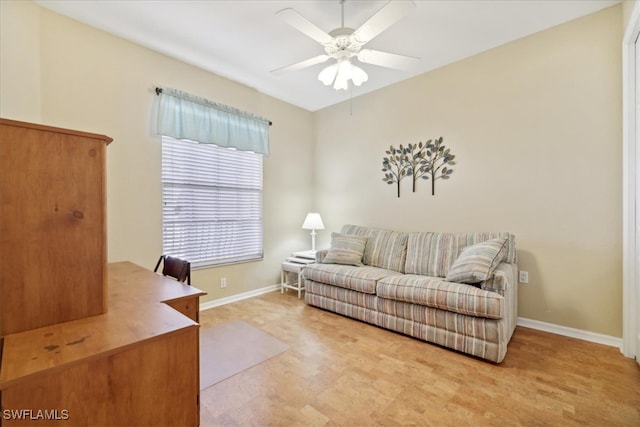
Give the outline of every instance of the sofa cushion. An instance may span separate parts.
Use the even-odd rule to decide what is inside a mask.
[[[502,319],[491,319],[484,317],[480,317],[465,315],[458,313],[420,305],[378,297],[377,302],[377,307],[378,311],[397,319],[404,319],[409,322],[427,325],[433,327],[442,332],[449,331],[472,337],[481,337],[482,340],[495,343],[499,342],[506,335],[506,330],[507,322]],[[413,326],[418,328],[421,326]]]
[[[331,233],[331,246],[328,251],[322,262],[329,264],[340,264],[358,266],[362,266],[362,260],[366,244],[368,237],[364,236],[348,235],[336,233]]]
[[[466,283],[478,283],[487,280],[493,273],[498,264],[504,260],[507,238],[502,237],[488,240],[474,245],[468,246],[461,251],[460,254],[449,269],[446,277],[446,281]]]
[[[365,247],[363,262],[366,265],[392,270],[402,273],[404,272],[406,262],[407,244],[408,235],[405,233],[389,230],[365,227],[354,225],[345,225],[342,229],[342,234],[347,234],[365,236],[369,237]]]
[[[401,274],[394,271],[368,266],[359,267],[335,264],[308,264],[303,270],[303,278],[315,281],[370,294],[375,294],[378,280],[391,276],[400,276]]]
[[[500,237],[507,238],[506,250],[504,261],[510,263],[516,263],[515,241],[512,234],[504,232],[453,233],[452,233],[418,232],[420,233],[410,233],[408,237],[405,273],[439,277],[446,277],[450,267],[464,248],[481,242]]]
[[[374,294],[367,294],[339,287],[316,282],[308,279],[305,283],[305,296],[317,295],[356,306],[360,306],[369,310],[376,310],[378,305],[377,302],[380,299]]]
[[[483,290],[467,284],[448,282],[436,277],[406,274],[404,275],[387,277],[378,281],[376,292],[378,297],[431,307],[472,316],[496,319],[502,318],[504,314],[504,297],[496,293]]]

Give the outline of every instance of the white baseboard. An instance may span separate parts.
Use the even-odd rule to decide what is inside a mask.
[[[622,347],[622,338],[615,337],[611,336],[578,329],[562,326],[535,320],[519,317],[517,320],[517,325],[520,326],[565,336],[582,340],[614,347],[621,349]]]
[[[277,285],[272,285],[262,288],[234,295],[227,297],[205,302],[200,304],[200,311],[206,310],[212,308],[239,301],[257,296],[278,290],[280,290],[281,286],[280,284],[275,284]]]

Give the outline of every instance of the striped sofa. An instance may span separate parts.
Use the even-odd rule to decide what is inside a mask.
[[[304,267],[305,303],[491,361],[499,363],[504,359],[509,341],[515,328],[517,315],[517,273],[515,239],[512,234],[501,232],[472,233],[402,232],[346,224],[339,233],[332,233],[332,245],[330,249],[316,252],[316,263]]]

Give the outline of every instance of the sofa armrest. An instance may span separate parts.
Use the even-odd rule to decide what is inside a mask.
[[[505,297],[505,291],[509,287],[515,287],[517,283],[517,264],[507,263],[502,262],[498,265],[494,271],[494,274],[487,280],[480,284],[481,289],[495,292]]]
[[[503,296],[505,300],[505,308],[504,317],[507,323],[508,341],[515,330],[518,316],[518,266],[514,263],[503,263],[498,265],[494,271],[494,275],[488,280],[481,283],[481,288],[485,290],[495,292]]]

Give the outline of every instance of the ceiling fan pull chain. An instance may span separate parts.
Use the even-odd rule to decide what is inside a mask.
[[[353,86],[351,86],[350,91],[350,116],[353,116]]]

